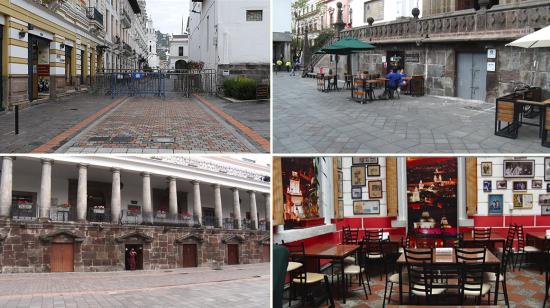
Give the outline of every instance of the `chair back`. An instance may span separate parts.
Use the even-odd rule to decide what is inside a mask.
[[[280,245],[275,244],[273,247],[273,259],[272,263],[273,273],[273,278],[272,282],[273,288],[273,308],[282,308],[283,304],[283,294],[284,292],[286,272],[288,263],[288,256],[289,254],[288,249]]]
[[[343,229],[343,238],[342,243],[345,244],[358,244],[359,240],[359,230],[357,229],[351,229],[348,225],[347,229],[345,226]]]
[[[484,280],[485,266],[486,248],[471,249],[455,248],[455,257],[460,269],[459,282],[459,289],[461,301],[462,301],[465,295],[465,291],[476,294],[479,293],[479,299],[481,299]]]
[[[429,248],[433,249],[436,245],[435,246],[436,241],[434,237],[431,235],[427,234],[417,233],[416,235],[415,233],[416,248]]]
[[[523,227],[523,225],[517,225],[517,230],[516,228],[518,243],[518,251],[523,252],[525,247],[525,237]]]
[[[488,248],[490,244],[490,241],[492,229],[493,228],[489,227],[487,228],[474,228],[473,231],[473,239],[475,240],[474,245],[475,247],[479,247]]]
[[[366,247],[365,245],[366,254],[371,256],[378,255],[382,255],[382,257],[384,253],[382,247],[382,237],[383,229],[378,229],[380,230],[365,230],[365,235],[363,239],[365,241]]]
[[[290,261],[302,263],[302,266],[295,270],[290,273],[290,280],[299,279],[299,283],[302,284],[306,283],[307,279],[307,273],[305,270],[305,251],[304,242],[294,243],[285,243],[282,240],[282,245],[288,249],[288,257]]]
[[[433,249],[414,249],[404,248],[404,251],[409,282],[409,292],[415,291],[425,293],[426,298],[427,300],[432,293],[433,279]]]

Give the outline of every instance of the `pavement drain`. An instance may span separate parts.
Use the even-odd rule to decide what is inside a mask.
[[[175,142],[175,138],[166,136],[161,136],[163,137],[153,137],[153,142],[158,143],[173,143]]]
[[[110,141],[111,141],[111,143],[123,144],[130,143],[134,140],[134,137],[128,136],[114,136],[116,137],[112,137]]]
[[[90,142],[105,142],[109,141],[110,137],[108,136],[94,136],[96,137],[92,137],[87,140]]]

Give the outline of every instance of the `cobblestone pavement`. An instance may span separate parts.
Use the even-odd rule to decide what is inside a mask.
[[[178,153],[201,152],[260,152],[255,146],[234,128],[196,99],[170,98],[163,99],[151,97],[134,97],[129,99],[113,111],[62,147],[58,151],[72,153]]]
[[[273,122],[273,153],[513,153],[523,152],[528,153],[549,152],[550,150],[541,146],[537,127],[522,126],[517,140],[494,136],[494,126],[495,104],[432,96],[414,97],[402,95],[399,100],[376,100],[371,103],[362,105],[349,100],[350,90],[326,93],[317,91],[315,79],[290,77],[286,74],[274,75]],[[380,94],[381,90],[377,90],[376,95]]]
[[[126,272],[79,273],[12,274],[0,274],[0,307],[79,307],[192,307],[269,307],[270,295],[269,263],[260,264],[225,266],[223,270],[217,271],[206,268],[178,269],[170,270]]]
[[[56,102],[51,102],[40,104],[21,110],[19,116],[20,131],[19,135],[14,135],[14,111],[0,113],[0,153],[28,153],[39,146],[45,143],[62,132],[80,122],[91,114],[93,114],[114,101],[109,97],[101,97],[86,95],[80,95],[61,98]]]

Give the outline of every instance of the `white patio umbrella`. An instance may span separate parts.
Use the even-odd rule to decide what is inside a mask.
[[[511,47],[531,48],[535,48],[550,47],[550,26],[548,26],[535,32],[525,36],[510,43],[505,45]]]

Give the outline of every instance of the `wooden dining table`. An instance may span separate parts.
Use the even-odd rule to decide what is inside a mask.
[[[432,258],[434,267],[441,266],[447,267],[456,266],[458,267],[458,263],[456,259],[455,253],[453,248],[452,253],[438,253],[434,248]],[[501,261],[490,251],[487,249],[485,259],[485,264],[488,272],[492,272],[499,273]],[[399,279],[399,304],[402,305],[403,303],[403,286],[402,275],[403,269],[407,264],[404,252],[403,252],[397,260]],[[497,273],[496,278],[494,304],[497,305],[499,284],[499,276]],[[473,251],[480,248],[463,248],[464,250],[468,250]]]
[[[486,240],[478,239],[474,238],[471,232],[464,232],[463,235],[462,241],[463,241],[466,247],[470,244],[474,244],[486,241]],[[487,241],[490,242],[493,247],[495,247],[495,244],[499,243],[503,245],[501,246],[504,247],[506,238],[504,237],[500,234],[493,232],[492,232],[490,237]]]
[[[535,246],[543,251],[546,249],[545,244],[547,241],[550,242],[550,237],[547,237],[545,231],[528,231],[525,233],[526,237],[526,241],[533,241],[535,244]]]
[[[312,271],[316,272],[320,272],[320,259],[326,259],[335,260],[339,262],[342,270],[344,269],[344,259],[349,256],[355,253],[360,246],[352,244],[338,244],[322,243],[320,244],[316,244],[305,248],[305,252],[304,255],[306,259],[312,260],[316,263]],[[342,285],[342,300],[344,304],[346,301],[346,275],[342,275],[343,282]],[[310,270],[312,265],[310,262],[307,262],[306,268],[306,269]]]

